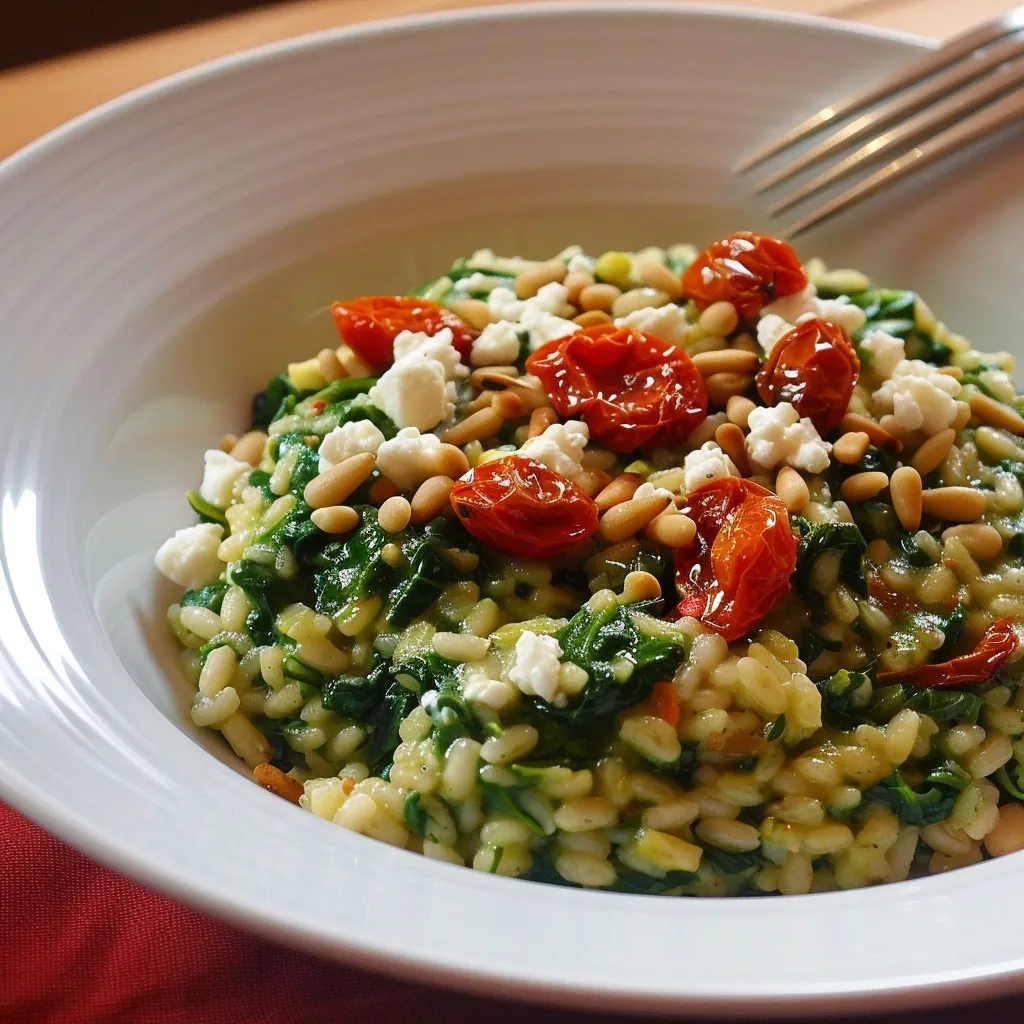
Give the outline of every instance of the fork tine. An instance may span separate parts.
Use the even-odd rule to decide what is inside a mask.
[[[794,224],[782,233],[784,238],[792,238],[833,217],[856,203],[868,198],[894,183],[969,145],[986,137],[1024,117],[1024,90],[1011,93],[886,165],[846,191],[828,201]]]
[[[1024,27],[1024,7],[1017,7],[999,18],[954,37],[937,50],[900,72],[859,94],[823,108],[800,124],[788,131],[777,140],[739,163],[736,168],[737,173],[746,172],[833,122],[851,115],[943,69],[975,51],[1019,30]]]
[[[824,189],[848,177],[867,161],[875,161],[920,137],[926,133],[932,133],[963,119],[997,97],[1024,85],[1024,57],[997,69],[994,74],[950,96],[942,103],[926,109],[910,120],[866,144],[771,206],[767,212],[769,216],[775,216]]]
[[[897,122],[970,82],[987,74],[993,69],[1024,54],[1024,36],[1014,35],[984,52],[957,64],[926,81],[892,102],[863,115],[834,132],[783,167],[753,186],[754,194],[761,194],[825,158],[841,151],[865,136]]]

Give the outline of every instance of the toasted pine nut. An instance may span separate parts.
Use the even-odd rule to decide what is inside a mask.
[[[239,440],[236,435],[229,433],[225,433],[218,443],[219,450],[230,454],[237,444]]]
[[[608,313],[614,302],[622,293],[621,289],[609,283],[596,283],[585,288],[580,292],[578,304],[582,310],[587,311],[599,310]]]
[[[515,281],[515,291],[518,299],[526,299],[535,296],[541,287],[550,283],[563,282],[567,274],[566,264],[559,260],[553,260],[548,262],[534,265],[520,272]]]
[[[474,388],[481,389],[487,387],[494,377],[499,377],[504,381],[501,385],[502,389],[508,386],[505,378],[518,378],[519,372],[515,366],[489,366],[479,368],[473,371],[468,379]]]
[[[573,322],[583,328],[612,323],[612,318],[606,311],[594,309],[584,312],[573,318]]]
[[[1004,429],[1016,435],[1024,435],[1024,419],[1011,407],[988,396],[979,391],[974,391],[969,395],[968,402],[973,415],[983,422],[993,427]]]
[[[733,395],[726,404],[726,411],[729,421],[743,429],[747,429],[749,415],[757,406],[752,400],[741,395]]]
[[[303,496],[308,505],[316,509],[340,504],[368,478],[375,465],[375,456],[367,451],[349,457],[311,480],[304,489]]]
[[[593,498],[603,490],[612,480],[611,476],[603,470],[592,468],[580,472],[573,481],[587,496]]]
[[[731,397],[742,394],[749,389],[754,377],[733,372],[717,372],[705,378],[710,406],[716,408],[724,408]],[[719,353],[706,353],[711,356]]]
[[[727,336],[737,329],[739,318],[736,310],[732,303],[725,300],[711,303],[699,316],[699,325],[706,333]]]
[[[922,483],[920,474],[911,466],[901,466],[894,471],[890,480],[890,492],[895,512],[904,529],[912,533],[917,531],[920,527],[922,511]]]
[[[679,299],[682,293],[681,278],[660,261],[653,259],[642,263],[639,276],[643,284],[649,288],[659,291],[667,295],[672,302]]]
[[[734,423],[728,422],[721,425],[715,431],[715,441],[731,460],[742,476],[750,476],[750,468],[746,452],[744,435],[742,429]]]
[[[442,439],[448,444],[459,445],[493,436],[499,431],[504,421],[503,417],[492,408],[484,408],[473,413],[465,419],[448,430]]]
[[[811,499],[806,481],[793,467],[785,466],[779,471],[776,480],[776,492],[791,513],[798,514],[804,510]]]
[[[440,549],[442,554],[459,572],[472,572],[479,566],[479,556],[475,553],[462,550],[454,547]]]
[[[324,348],[318,354],[317,358],[321,374],[326,382],[330,383],[343,378],[347,375],[345,369],[334,350],[330,348]]]
[[[293,803],[297,804],[304,791],[303,784],[269,763],[260,763],[253,768],[253,775],[256,782],[263,788]]]
[[[490,390],[483,390],[472,400],[464,406],[464,411],[468,414],[474,413],[485,408],[489,408],[498,392]]]
[[[450,476],[438,475],[429,478],[419,485],[412,499],[411,506],[411,521],[418,525],[433,519],[448,507],[451,491],[454,485],[454,481]]]
[[[454,300],[449,307],[452,312],[470,326],[478,330],[482,330],[492,321],[488,303],[482,300],[473,298]]]
[[[938,368],[938,373],[952,377],[958,380],[962,379],[964,375],[962,367],[949,365]]]
[[[697,426],[687,437],[685,441],[685,447],[689,450],[699,448],[708,441],[713,440],[717,427],[728,421],[724,412],[710,413],[702,423]]]
[[[847,412],[839,426],[846,432],[862,432],[868,435],[870,443],[880,447],[889,446],[898,451],[902,450],[902,443],[889,432],[868,417]]]
[[[336,353],[347,375],[354,378],[363,378],[375,376],[374,368],[347,345],[343,344],[336,349]]]
[[[254,430],[246,433],[237,441],[230,451],[232,457],[253,466],[257,466],[262,458],[268,435],[263,430]]]
[[[599,531],[602,538],[610,543],[615,543],[626,539],[645,527],[668,507],[670,499],[659,495],[638,499],[634,498],[618,503],[602,516],[599,526]]]
[[[348,533],[358,525],[360,516],[356,510],[348,506],[338,505],[316,509],[312,512],[311,519],[315,526],[324,533],[335,535]]]
[[[704,377],[719,373],[750,374],[755,372],[760,364],[760,360],[755,354],[735,349],[723,349],[714,351],[699,353],[691,357],[694,365]]]
[[[860,461],[870,445],[870,439],[867,433],[860,431],[847,431],[833,445],[832,453],[835,459],[841,463],[852,465]]]
[[[577,305],[581,291],[585,288],[595,283],[594,277],[588,273],[580,271],[568,272],[562,283],[567,288],[567,299],[572,305]]]
[[[956,431],[950,428],[940,432],[929,438],[918,448],[911,461],[911,465],[923,476],[937,468],[944,460],[952,448],[956,435]]]
[[[943,531],[941,539],[946,540],[954,537],[960,541],[972,557],[981,561],[985,561],[994,558],[1001,552],[1003,543],[1001,536],[995,528],[986,524],[974,523],[950,527]]]
[[[595,501],[600,512],[605,512],[614,506],[631,498],[635,492],[644,481],[643,477],[637,474],[629,473],[623,473],[614,479],[596,496]]]
[[[381,559],[388,565],[393,568],[397,568],[403,564],[404,556],[401,547],[397,544],[392,542],[383,545],[381,552]]]
[[[629,603],[659,598],[662,592],[660,584],[654,575],[646,571],[638,570],[627,573],[623,582],[622,597]]]
[[[434,457],[434,465],[437,473],[456,480],[469,470],[469,460],[461,449],[454,445],[445,443],[438,447]]]
[[[842,483],[840,490],[844,499],[850,502],[861,502],[872,498],[889,485],[889,477],[882,471],[870,471],[855,474],[849,477]]]
[[[411,507],[409,501],[401,495],[396,495],[387,499],[380,507],[378,511],[378,523],[386,533],[397,533],[403,530],[409,523],[411,516]]]
[[[752,352],[761,357],[762,353],[761,347],[751,334],[747,332],[742,332],[732,341],[732,347],[737,350]]]
[[[954,522],[974,522],[985,512],[987,505],[987,496],[985,492],[964,486],[953,486],[924,490],[922,496],[923,513],[936,518]]]
[[[670,509],[652,520],[645,530],[645,534],[650,540],[671,548],[682,548],[689,547],[694,541],[696,534],[696,524],[687,516]]]
[[[552,405],[551,400],[539,379],[531,375],[526,375],[510,382],[507,388],[519,396],[523,403],[525,410],[530,412],[534,409]]]
[[[973,414],[970,405],[966,402],[961,400],[957,400],[956,404],[958,412],[957,416],[952,425],[953,429],[956,431],[963,429],[970,421]]]
[[[389,498],[399,493],[399,488],[387,477],[381,476],[371,485],[368,491],[368,495],[370,502],[378,506],[382,504]]]
[[[517,419],[523,416],[525,411],[522,400],[514,391],[497,392],[491,404],[491,408],[504,419]]]
[[[543,407],[534,410],[531,414],[529,425],[528,436],[533,437],[538,436],[543,433],[547,428],[558,421],[558,415],[552,407]]]

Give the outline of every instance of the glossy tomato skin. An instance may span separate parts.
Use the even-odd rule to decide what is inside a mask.
[[[366,296],[346,302],[335,302],[331,308],[335,326],[339,335],[355,352],[377,370],[386,369],[393,361],[393,344],[396,336],[406,330],[434,335],[446,327],[452,330],[454,347],[458,350],[464,362],[468,364],[471,345],[478,333],[453,313],[436,303],[418,297],[388,296]]]
[[[673,345],[635,329],[607,324],[582,329],[568,336],[548,342],[527,358],[526,369],[541,380],[556,410],[564,417],[583,417],[594,441],[620,453],[655,446],[671,447],[680,444],[707,416],[707,392],[704,381],[686,353]]]
[[[807,285],[807,278],[793,249],[786,242],[747,231],[740,231],[710,245],[685,271],[682,278],[682,292],[702,310],[718,301],[730,301],[742,320],[753,317],[766,305],[778,298],[799,292]]]
[[[480,464],[456,482],[451,493],[451,504],[462,524],[470,534],[491,548],[518,557],[543,561],[563,554],[595,533],[598,526],[598,510],[595,502],[573,483],[536,460],[515,454]]]
[[[694,616],[731,643],[750,632],[790,591],[790,577],[796,566],[797,544],[785,506],[777,496],[749,480],[732,477],[709,482],[688,495],[688,507],[683,510],[698,525],[695,546],[675,552],[676,587],[681,599],[672,617]]]
[[[845,414],[860,372],[859,359],[843,326],[818,318],[810,318],[799,323],[776,342],[756,377],[757,392],[767,406],[789,401],[801,416],[809,418],[822,436],[838,427]]]

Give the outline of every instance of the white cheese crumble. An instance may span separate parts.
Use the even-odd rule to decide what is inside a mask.
[[[776,314],[768,314],[761,317],[757,325],[757,340],[766,354],[770,354],[774,347],[782,337],[792,329],[792,325],[780,316]]]
[[[685,346],[688,337],[689,329],[684,310],[677,305],[668,304],[658,307],[650,306],[635,310],[626,316],[614,320],[615,326],[632,328],[654,336],[676,346]]]
[[[492,318],[497,321],[507,321],[517,324],[529,334],[529,346],[532,352],[548,341],[573,333],[579,328],[572,321],[563,318],[572,312],[573,307],[567,302],[568,292],[564,285],[554,281],[541,287],[533,298],[519,300],[510,288],[496,288],[488,295],[488,303]]]
[[[686,454],[684,461],[684,485],[686,493],[690,493],[706,483],[731,476],[740,476],[738,469],[727,454],[713,441],[707,441],[701,447]]]
[[[632,498],[643,500],[648,498],[657,497],[664,498],[670,501],[675,497],[672,492],[665,488],[656,486],[648,481],[640,485],[634,493]]]
[[[437,360],[444,368],[446,379],[451,380],[468,375],[469,369],[462,363],[459,352],[454,348],[451,328],[444,328],[435,335],[431,335],[421,332],[401,331],[395,339],[393,349],[395,362],[413,355],[418,355]]]
[[[470,356],[470,360],[473,366],[482,367],[500,365],[513,365],[520,355],[520,341],[515,325],[507,321],[500,321],[487,325],[477,338],[473,340]]]
[[[550,469],[571,480],[581,473],[583,453],[589,438],[589,430],[586,424],[577,420],[569,420],[564,423],[556,423],[547,427],[543,433],[526,440],[520,450],[520,454],[542,463]]]
[[[377,468],[402,491],[411,492],[425,480],[436,474],[435,460],[442,441],[433,433],[421,433],[416,427],[408,427],[399,431],[395,438],[382,442],[377,451]]]
[[[822,440],[810,419],[801,418],[792,404],[783,402],[771,407],[758,407],[750,412],[748,420],[749,433],[746,439],[746,450],[751,461],[764,469],[771,469],[784,463],[795,468],[811,473],[822,473],[828,468],[830,462],[831,444]]]
[[[224,570],[226,564],[218,558],[218,552],[225,528],[218,524],[202,523],[178,530],[162,544],[155,556],[156,568],[175,583],[187,589],[198,589],[216,580]]]
[[[850,302],[846,295],[833,299],[818,299],[815,285],[808,283],[802,291],[776,299],[762,309],[762,317],[776,315],[791,324],[797,324],[803,317],[819,317],[841,326],[851,335],[865,323],[866,315],[862,309]]]
[[[551,704],[562,707],[566,702],[565,695],[559,692],[562,665],[559,660],[563,652],[557,640],[553,636],[539,635],[528,630],[524,630],[516,643],[513,662],[508,671],[509,680],[524,694],[537,696]]]
[[[437,359],[414,353],[398,360],[381,376],[368,393],[369,400],[388,415],[399,428],[413,427],[423,431],[429,430],[454,414],[454,386],[447,386],[445,365]]]
[[[872,396],[874,414],[879,418],[891,414],[899,431],[909,433],[919,430],[932,434],[948,428],[957,419],[957,407],[953,397],[960,391],[960,383],[954,378],[942,373],[935,367],[923,361],[903,359],[896,364],[891,375]]]
[[[476,294],[483,293],[489,293],[498,286],[504,287],[504,278],[490,275],[477,271],[458,281],[455,286],[459,291]]]
[[[496,711],[500,711],[510,704],[515,697],[516,691],[511,684],[503,680],[495,680],[477,672],[469,675],[462,685],[462,691],[465,698],[469,701],[482,704]]]
[[[898,364],[905,359],[905,344],[903,340],[880,330],[874,330],[861,341],[860,348],[868,353],[870,358],[870,368],[880,379],[884,380],[890,377]]]
[[[355,420],[337,426],[324,437],[318,449],[319,459],[318,472],[324,473],[346,459],[354,455],[366,453],[376,454],[381,445],[385,440],[385,436],[371,420]]]
[[[199,491],[200,497],[215,507],[223,509],[231,504],[235,486],[240,477],[249,473],[252,468],[248,463],[235,459],[228,454],[217,449],[212,449],[205,452],[203,477]]]
[[[567,272],[572,273],[584,273],[593,275],[596,263],[594,259],[582,253],[576,253],[567,260]]]

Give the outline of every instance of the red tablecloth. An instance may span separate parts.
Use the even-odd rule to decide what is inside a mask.
[[[408,1024],[456,1024],[485,1021],[489,1024],[616,1024],[621,1018],[534,1009],[405,984],[287,950],[210,919],[106,871],[0,803],[0,1022],[7,1024]],[[1022,1017],[1023,997],[955,1011],[957,1024],[1011,1024]],[[889,1024],[931,1024],[954,1019],[954,1010],[883,1018]]]

